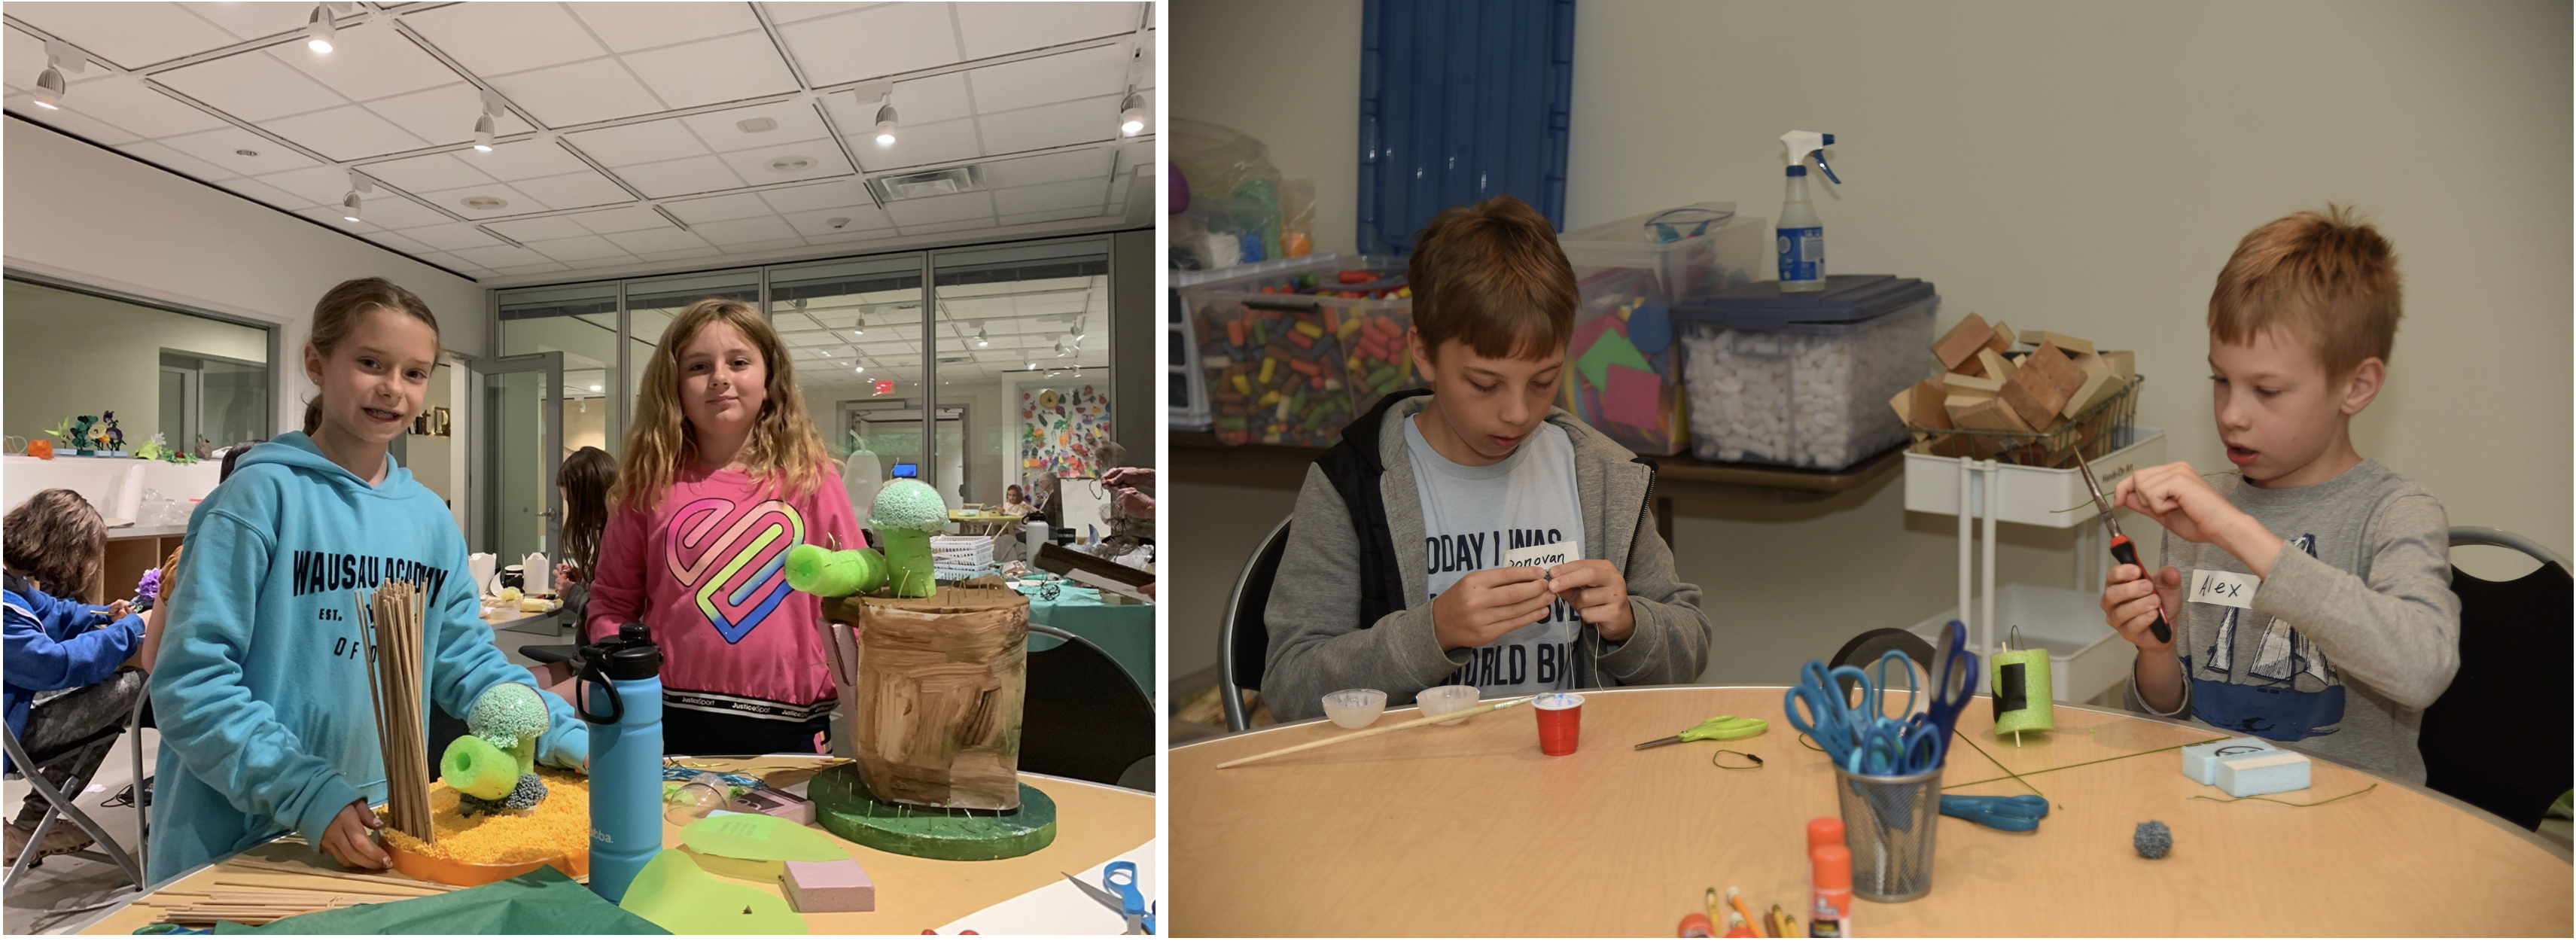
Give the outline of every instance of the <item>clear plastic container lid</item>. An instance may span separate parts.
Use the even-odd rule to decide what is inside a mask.
[[[1900,310],[1934,294],[1934,286],[1925,280],[1884,275],[1830,275],[1825,291],[1784,293],[1776,280],[1729,286],[1709,296],[1675,302],[1671,316],[1680,321],[1716,324],[1737,330],[1770,330],[1794,324],[1844,324],[1867,320]]]

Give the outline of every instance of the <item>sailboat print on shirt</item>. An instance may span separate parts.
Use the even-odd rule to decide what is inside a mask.
[[[2248,675],[2289,684],[2300,672],[2309,674],[2325,685],[2334,685],[2331,668],[2312,640],[2299,633],[2287,621],[2274,617],[2268,624],[2247,671]],[[2310,533],[2291,541],[2292,546],[2315,558],[2315,537]],[[2236,619],[2231,615],[2226,624],[2231,628]],[[2233,631],[2222,627],[2222,633],[2232,635]]]

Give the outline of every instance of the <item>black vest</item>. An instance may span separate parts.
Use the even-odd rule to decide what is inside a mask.
[[[1344,428],[1341,439],[1316,462],[1347,506],[1359,548],[1359,626],[1364,629],[1391,615],[1409,607],[1383,498],[1381,479],[1386,470],[1381,453],[1385,415],[1401,400],[1430,393],[1430,389],[1411,389],[1388,394],[1376,407]]]

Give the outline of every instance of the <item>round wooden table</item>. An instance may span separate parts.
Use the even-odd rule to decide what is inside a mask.
[[[1578,753],[1550,758],[1538,751],[1532,710],[1524,707],[1217,770],[1215,764],[1345,732],[1326,722],[1260,730],[1175,748],[1167,756],[1173,936],[1669,936],[1710,887],[1738,886],[1758,914],[1776,904],[1806,920],[1805,821],[1838,814],[1830,763],[1784,722],[1782,687],[1661,687],[1587,692]],[[2029,794],[2005,769],[2020,772],[2053,806],[2036,833],[2005,833],[1946,816],[1940,820],[1931,894],[1910,903],[1855,902],[1857,935],[2570,935],[2572,866],[2533,834],[2434,793],[2317,759],[2311,789],[2272,796],[2304,804],[2379,784],[2373,791],[2318,807],[2192,799],[2226,795],[2182,776],[2178,746],[2229,736],[2211,729],[2058,702],[2056,733],[1997,740],[1984,696],[1964,713],[1943,778],[1949,794]],[[1638,751],[1631,747],[1727,713],[1769,720],[1768,733],[1730,742],[1691,742]],[[2142,859],[2131,847],[2134,825],[2153,818],[2171,826],[2175,849],[2163,860]],[[1720,747],[1762,756],[1761,770],[1720,770],[1710,761]],[[2062,770],[2034,772],[2158,748],[2176,749]],[[1381,725],[1418,717],[1411,708],[1387,712]]]
[[[1057,802],[1059,835],[1051,845],[1031,855],[1002,860],[963,862],[905,857],[831,838],[853,854],[877,888],[875,911],[810,913],[803,915],[814,934],[916,934],[1063,880],[1062,872],[1078,873],[1147,843],[1156,834],[1153,794],[1050,776],[1021,775]],[[283,880],[307,889],[364,888],[365,883],[340,877],[338,864],[292,835],[197,868],[103,915],[82,929],[82,934],[124,934],[160,920],[169,905],[188,901],[176,893],[209,891],[221,879]],[[689,759],[693,766],[755,774],[777,788],[804,781],[834,760],[819,756],[772,755],[746,758]],[[301,875],[249,869],[234,862],[243,857],[313,870]],[[664,845],[677,847],[680,827],[665,822]],[[718,877],[780,895],[779,885]]]

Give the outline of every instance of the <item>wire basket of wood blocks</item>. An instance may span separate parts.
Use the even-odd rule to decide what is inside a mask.
[[[2001,322],[1989,325],[1973,312],[1932,347],[1946,371],[1938,378],[1919,381],[1890,400],[1912,438],[1911,453],[1988,460],[2044,468],[2070,468],[2076,460],[2094,460],[2122,445],[2133,422],[2139,384],[2131,351],[2096,351],[2088,340],[2041,331],[2017,334]],[[2009,352],[2024,343],[2037,348],[2027,352]]]

